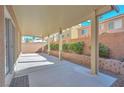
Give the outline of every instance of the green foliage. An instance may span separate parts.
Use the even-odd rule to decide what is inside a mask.
[[[109,53],[110,51],[108,47],[103,44],[100,43],[99,46],[99,56],[102,57],[108,58],[109,57]]]
[[[80,54],[83,52],[84,43],[82,42],[77,42],[75,43],[71,43],[69,46],[70,51],[75,53]]]
[[[50,44],[51,51],[52,50],[58,50],[59,49],[59,45],[57,44]]]
[[[69,52],[69,44],[65,43],[63,45],[63,51],[68,52]]]
[[[73,52],[79,54],[81,54],[83,51],[84,43],[82,42],[76,42],[74,43],[64,43],[63,46],[63,51],[66,52]],[[51,44],[50,46],[52,50],[58,50],[59,49],[59,45],[57,44]]]
[[[64,43],[63,46],[63,51],[66,52],[71,52],[79,54],[82,54],[83,52],[84,46],[84,42],[75,42],[73,43]],[[110,51],[108,47],[103,44],[100,43],[99,46],[99,56],[102,57],[108,58],[109,57],[109,53]],[[51,51],[52,50],[59,50],[59,44],[50,44]],[[91,47],[92,46],[88,47],[91,48]]]
[[[105,45],[101,43],[99,45],[99,56],[102,57],[108,58],[110,53],[110,52],[109,48]],[[90,44],[89,49],[91,49],[91,45]]]

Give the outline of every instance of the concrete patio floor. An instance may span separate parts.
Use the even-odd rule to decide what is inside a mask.
[[[19,58],[18,57],[18,62],[15,67],[15,77],[19,77],[21,76],[28,75],[29,81],[29,86],[32,87],[107,87],[112,85],[116,80],[116,78],[112,77],[102,73],[98,73],[98,75],[92,75],[90,69],[84,67],[76,64],[74,64],[66,60],[59,61],[59,59],[53,56],[50,56],[46,54],[37,54],[33,53],[35,54],[21,54]]]

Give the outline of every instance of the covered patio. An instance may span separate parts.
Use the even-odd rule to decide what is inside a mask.
[[[50,45],[50,35],[57,32],[59,33],[59,60],[62,60],[62,53],[63,49],[62,44],[64,43],[62,37],[62,32],[67,30],[68,28],[78,24],[80,25],[80,23],[87,20],[91,20],[92,24],[91,25],[91,71],[94,75],[98,73],[99,49],[99,40],[98,33],[99,28],[98,23],[98,18],[103,14],[113,10],[117,11],[117,8],[114,6],[110,5],[106,6],[107,5],[98,6],[100,5],[88,6],[83,6],[79,5],[81,6],[13,6],[13,8],[17,17],[17,19],[20,24],[21,30],[22,35],[35,35],[40,36],[43,38],[48,37],[47,41],[48,49],[48,53],[49,55],[51,50]],[[33,10],[30,12],[28,11]]]
[[[116,78],[110,76],[102,73],[98,73],[98,75],[92,75],[90,71],[90,69],[81,66],[73,63],[69,61],[65,60],[59,61],[58,57],[50,56],[48,54],[44,54],[44,53],[39,54],[33,53],[35,54],[21,54],[16,65],[15,70],[15,75],[13,80],[10,85],[12,87],[28,87],[26,86],[35,87],[108,87],[112,85],[116,80]]]
[[[2,28],[1,40],[3,40],[0,43],[2,46],[0,53],[1,55],[0,63],[4,62],[1,66],[0,68],[2,72],[3,73],[0,73],[1,86],[5,86],[6,83],[9,84],[7,79],[11,80],[8,77],[10,73],[14,78],[16,80],[12,80],[10,86],[42,86],[52,86],[63,86],[61,87],[68,86],[75,86],[90,87],[100,87],[104,86],[107,87],[112,85],[112,83],[117,79],[110,76],[100,73],[98,68],[99,60],[99,48],[98,27],[98,17],[103,14],[112,10],[116,10],[116,6],[106,5],[99,5],[79,6],[75,6],[71,5],[73,6],[1,6],[0,9],[0,14],[3,14],[1,18],[4,18],[0,21],[2,21],[2,25],[4,25],[4,20],[7,24],[6,25],[5,33],[12,33],[10,34],[6,34],[6,37],[4,34],[4,26]],[[62,39],[62,32],[70,27],[72,27],[75,25],[79,24],[83,21],[87,21],[85,20],[91,20],[92,24],[91,25],[91,70],[72,63],[68,61],[63,59],[62,56],[63,49],[62,44],[64,43]],[[47,40],[48,49],[47,54],[21,54],[21,36],[23,36],[24,35],[32,35],[39,36],[43,38],[47,36],[48,36],[48,42]],[[57,32],[59,33],[59,58],[54,57],[49,55],[51,50],[50,47],[50,35]],[[20,76],[24,76],[25,77],[20,79],[15,77],[22,77]],[[8,39],[6,41],[6,43],[4,39]],[[4,72],[3,69],[7,69]],[[28,83],[24,84],[22,84],[26,82]],[[7,46],[7,49],[4,47]],[[14,67],[15,64],[15,69]]]

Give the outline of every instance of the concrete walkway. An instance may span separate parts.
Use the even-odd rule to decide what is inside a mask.
[[[112,83],[116,81],[116,78],[100,73],[97,75],[91,75],[91,70],[84,67],[77,65],[65,60],[59,61],[59,59],[53,56],[49,56],[46,54],[21,54],[19,58],[18,59],[18,63],[16,64],[15,71],[15,77],[19,77],[21,76],[28,75],[29,81],[29,86],[32,87],[107,87],[112,85]]]

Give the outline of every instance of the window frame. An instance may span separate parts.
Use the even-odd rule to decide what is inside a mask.
[[[87,35],[89,31],[90,30],[84,29],[81,31],[81,35]],[[85,33],[85,31],[86,31],[86,32]]]
[[[114,21],[114,29],[119,29],[122,28],[122,19],[118,19]],[[118,25],[118,24],[120,24]],[[120,23],[119,23],[120,22]]]
[[[108,24],[108,28],[109,30],[113,30],[114,28],[114,21],[110,21]]]

